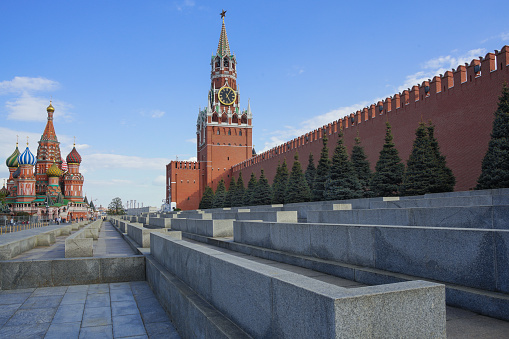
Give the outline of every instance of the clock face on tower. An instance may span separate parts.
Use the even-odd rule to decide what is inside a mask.
[[[234,103],[236,98],[236,94],[234,90],[232,88],[228,87],[224,87],[219,90],[218,95],[219,100],[222,104],[226,105],[230,105]]]

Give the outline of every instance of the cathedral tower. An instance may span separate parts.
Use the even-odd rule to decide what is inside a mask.
[[[36,158],[29,149],[27,141],[27,146],[25,151],[19,155],[18,160],[20,172],[15,180],[15,184],[17,188],[17,196],[16,203],[29,203],[33,201],[36,196],[35,187],[36,183],[36,179],[34,175],[34,166],[36,163]]]
[[[61,156],[59,144],[54,127],[53,120],[54,109],[50,101],[50,105],[47,108],[47,123],[44,131],[41,137],[37,151],[37,163],[35,171],[36,183],[36,189],[37,195],[45,195],[48,185],[48,177],[46,173],[49,168],[55,163],[60,167],[61,165]]]
[[[82,160],[74,145],[73,149],[71,151],[66,158],[68,170],[63,176],[64,184],[64,194],[66,199],[73,202],[83,202],[83,193],[82,189],[84,181],[84,177],[79,171],[79,167]]]
[[[224,179],[228,185],[232,166],[246,160],[252,156],[252,116],[249,103],[247,110],[241,111],[239,103],[239,91],[237,83],[237,62],[236,57],[230,50],[224,19],[225,10],[221,14],[222,20],[222,27],[216,54],[211,57],[211,86],[208,94],[207,107],[199,112],[197,123],[197,160],[200,164],[200,189],[199,196],[202,196],[204,189],[207,185],[215,189],[220,180]]]

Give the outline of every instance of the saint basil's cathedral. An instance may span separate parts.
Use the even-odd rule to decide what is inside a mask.
[[[88,217],[89,206],[87,200],[82,191],[84,178],[79,169],[82,159],[75,146],[64,160],[61,156],[60,148],[53,124],[54,107],[50,104],[47,108],[47,124],[39,142],[36,157],[29,149],[28,140],[26,149],[20,154],[17,143],[13,154],[7,158],[6,163],[9,170],[9,177],[6,188],[2,188],[7,194],[5,201],[10,207],[11,212],[15,213],[24,212],[38,217],[42,220],[60,218],[70,220]]]

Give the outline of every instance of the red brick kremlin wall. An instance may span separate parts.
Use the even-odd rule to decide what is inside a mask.
[[[441,151],[446,157],[447,164],[453,171],[456,178],[456,191],[473,189],[481,170],[481,163],[487,149],[494,115],[504,82],[509,82],[509,46],[504,46],[500,52],[488,53],[485,57],[454,69],[421,84],[404,91],[343,118],[324,126],[329,139],[329,153],[331,157],[338,138],[338,129],[343,129],[345,145],[350,153],[354,144],[354,139],[358,133],[373,170],[377,161],[384,141],[386,120],[390,122],[395,144],[404,163],[408,159],[419,122],[432,120],[435,125],[435,135],[439,143]],[[285,159],[290,170],[293,163],[294,154],[298,151],[303,171],[307,165],[309,153],[313,153],[316,166],[322,146],[322,129],[317,129],[283,144],[234,166],[233,175],[237,178],[241,170],[246,184],[253,171],[258,178],[262,168],[271,183],[275,174],[277,165]]]

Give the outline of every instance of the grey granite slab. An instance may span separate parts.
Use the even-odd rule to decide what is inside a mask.
[[[138,335],[145,335],[146,333],[144,325],[142,320],[139,314],[133,314],[129,315],[125,315],[117,316],[113,318],[113,334],[115,338],[119,337],[124,337]]]
[[[81,322],[65,323],[56,323],[52,322],[44,338],[45,339],[63,339],[61,338],[70,339],[78,339],[79,337]]]
[[[96,294],[88,294],[87,296],[86,303],[86,307],[89,308],[110,306],[110,294],[108,293],[98,293]]]
[[[104,325],[102,326],[86,327],[82,327],[80,331],[79,339],[112,339],[113,337],[112,329],[112,325]]]
[[[107,307],[97,307],[91,308],[85,307],[85,311],[84,311],[82,323],[82,327],[92,327],[103,326],[112,324],[111,313],[111,309],[108,305]]]
[[[56,312],[52,321],[53,324],[66,323],[81,322],[83,317],[84,308],[85,304],[73,304],[69,305],[60,305]]]

